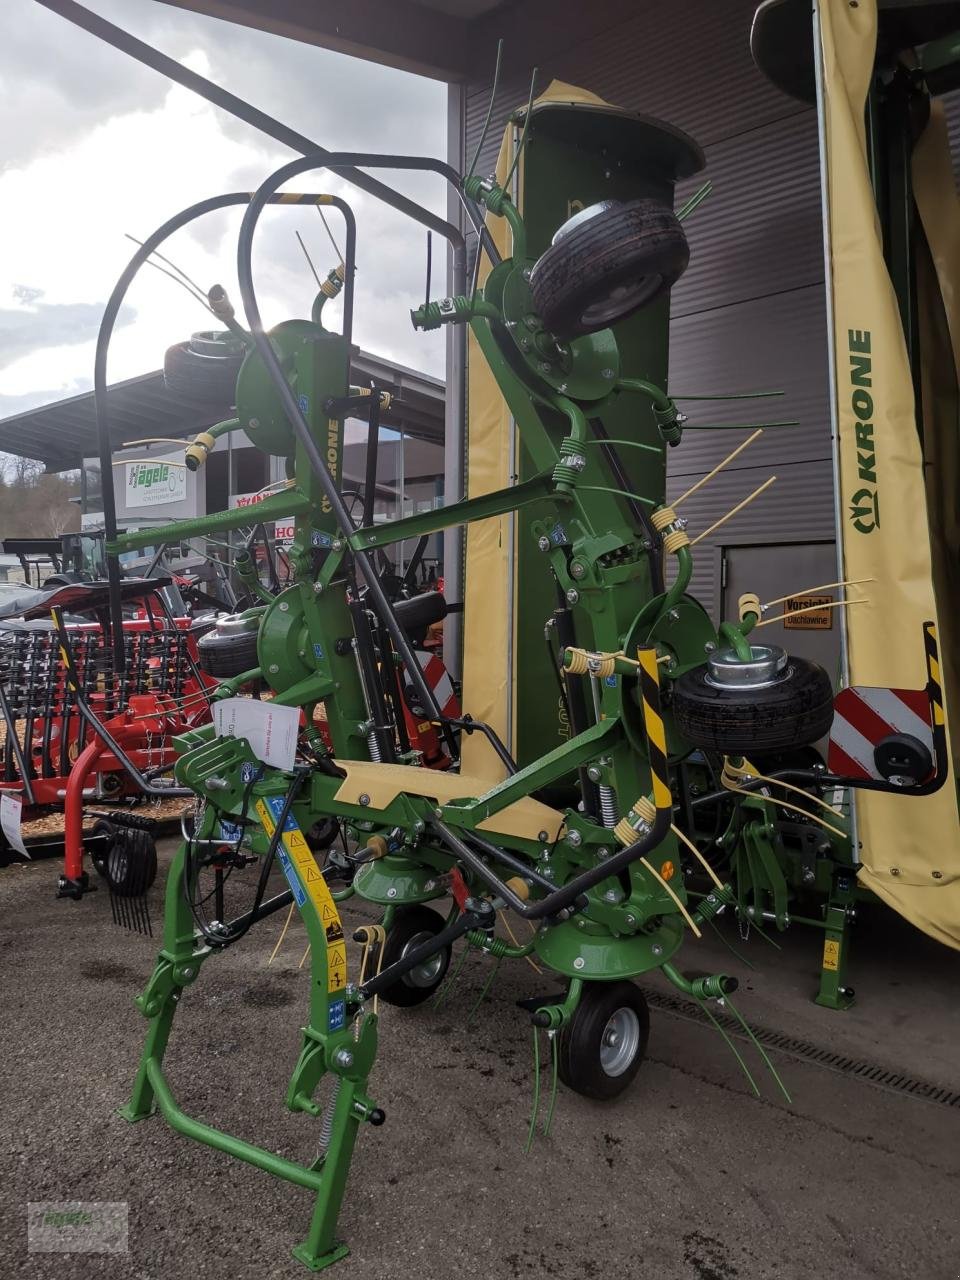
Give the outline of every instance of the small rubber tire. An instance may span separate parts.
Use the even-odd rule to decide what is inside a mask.
[[[582,1096],[607,1102],[620,1095],[632,1083],[645,1057],[649,1035],[649,1009],[643,993],[631,981],[587,982],[579,1003],[571,1019],[560,1029],[558,1051],[558,1075],[565,1085]]]
[[[237,379],[244,355],[235,353],[229,345],[224,343],[224,354],[216,355],[193,349],[189,340],[169,347],[164,356],[164,382],[169,391],[194,400],[215,401],[227,406],[235,404]]]
[[[200,637],[197,642],[198,664],[203,671],[216,679],[229,679],[258,667],[259,663],[257,648],[258,629],[246,631],[222,631],[215,628]]]
[[[707,682],[708,666],[699,666],[681,675],[672,687],[671,708],[678,731],[696,747],[718,751],[726,755],[747,755],[752,758],[811,745],[829,733],[833,718],[833,690],[830,678],[822,667],[806,659],[791,656],[781,676],[766,688],[746,689],[722,688]]]
[[[379,947],[371,947],[367,965],[367,977],[381,969],[385,969],[402,958],[409,949],[440,933],[447,922],[438,912],[424,905],[416,904],[398,908],[386,935],[381,962],[378,958]],[[413,1007],[422,1003],[435,993],[447,974],[453,947],[449,945],[379,994],[386,1003],[399,1007]]]
[[[143,830],[122,827],[117,830],[116,837],[107,858],[105,878],[114,894],[121,897],[142,897],[155,881],[158,867],[156,843],[150,833]]]
[[[95,824],[91,833],[92,837],[104,837],[110,842],[104,851],[91,852],[91,861],[97,874],[102,878],[107,878],[107,867],[110,849],[116,837],[118,829],[113,823],[106,819],[99,819]]]
[[[567,232],[563,227],[532,269],[530,285],[536,311],[554,334],[565,339],[600,331],[629,317],[667,291],[687,268],[689,251],[683,228],[671,209],[654,199],[643,198],[624,203],[609,201],[588,218],[578,214]]]

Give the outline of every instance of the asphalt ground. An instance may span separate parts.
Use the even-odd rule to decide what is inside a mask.
[[[382,1009],[379,1052],[369,1091],[388,1116],[383,1128],[361,1128],[339,1228],[352,1253],[330,1273],[348,1280],[505,1280],[543,1276],[571,1280],[804,1280],[808,1278],[954,1280],[960,1273],[960,1107],[933,1104],[778,1051],[771,1056],[792,1097],[788,1104],[768,1075],[755,1072],[764,1096],[757,1100],[718,1033],[702,1023],[654,1008],[648,1057],[630,1091],[614,1104],[592,1103],[561,1089],[551,1134],[523,1153],[532,1096],[532,1030],[515,1000],[555,988],[521,961],[503,965],[488,998],[472,1012],[492,961],[473,954],[443,1008]],[[0,1278],[137,1280],[292,1280],[308,1273],[289,1254],[310,1221],[311,1194],[179,1136],[158,1117],[131,1126],[118,1116],[135,1072],[146,1024],[132,1002],[151,972],[157,942],[116,928],[104,890],[78,903],[54,900],[55,863],[0,870],[0,958],[2,965]],[[752,970],[712,939],[686,945],[684,965],[739,974],[738,1008],[753,1022],[960,1092],[960,959],[881,909],[858,922],[852,974],[859,1002],[845,1014],[813,1006],[820,939],[799,926],[779,938],[783,950],[731,937]],[[295,920],[273,965],[267,963],[284,921],[280,912],[222,957],[212,957],[183,999],[166,1059],[167,1075],[187,1112],[302,1162],[315,1158],[317,1121],[285,1111],[283,1095],[298,1052],[308,984],[303,927]],[[27,1202],[127,1201],[129,1251],[115,1254],[27,1252]],[[159,881],[151,900],[155,923],[161,910]],[[253,888],[238,877],[237,898]],[[346,922],[372,917],[350,909]]]

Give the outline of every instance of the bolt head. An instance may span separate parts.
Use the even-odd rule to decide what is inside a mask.
[[[545,553],[549,551],[551,547],[550,539],[544,535],[539,537],[537,543],[539,551]]]
[[[566,591],[565,596],[566,601],[570,604],[574,604],[578,602],[580,597],[579,593],[576,589],[572,588]]]
[[[658,943],[654,943],[651,948],[652,954],[656,957],[662,956],[663,950],[662,945]]]
[[[587,774],[588,778],[593,782],[599,782],[602,775],[600,770],[596,765],[588,767]]]
[[[270,674],[276,674],[279,672],[279,668],[278,664],[270,664],[269,669]]]
[[[323,589],[323,584],[320,582],[315,582],[313,585],[313,589],[316,594],[322,593]]]
[[[362,793],[359,797],[359,804],[362,806],[368,806],[370,803],[370,796],[366,793]]]
[[[584,968],[585,964],[584,958],[578,956],[574,961],[574,968],[579,970]]]
[[[335,1063],[341,1067],[348,1068],[353,1065],[354,1057],[352,1053],[346,1049],[339,1049],[334,1056]]]
[[[549,838],[548,832],[544,830],[538,833],[538,840],[542,843],[546,842]]]
[[[278,607],[280,611],[285,612],[289,611],[289,603],[285,601],[281,601]]]
[[[582,562],[574,561],[570,568],[571,575],[576,579],[582,578],[586,574],[586,569]]]
[[[604,898],[606,902],[615,903],[618,899],[618,892],[614,889],[609,889],[604,894]]]
[[[571,846],[575,848],[580,846],[582,843],[582,837],[579,831],[573,830],[568,833],[565,841]]]
[[[397,898],[398,890],[394,887],[390,886],[392,887],[388,888],[386,896],[390,899]]]

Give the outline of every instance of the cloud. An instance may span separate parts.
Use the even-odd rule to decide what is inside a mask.
[[[92,375],[92,345],[105,297],[134,250],[123,232],[143,238],[176,210],[221,191],[253,189],[294,153],[42,8],[32,0],[4,0],[5,38],[0,44],[0,135],[0,199],[5,225],[0,257],[0,324],[0,416],[73,393]],[[443,156],[445,148],[445,86],[428,80],[148,0],[87,0],[90,7],[330,148]],[[443,334],[415,334],[408,311],[423,299],[425,230],[328,172],[306,175],[295,184],[301,190],[333,190],[350,200],[359,225],[354,340],[376,353],[437,374],[443,370]],[[336,263],[316,210],[287,207],[266,211],[254,245],[255,280],[266,324],[309,313],[315,287],[293,232],[299,228],[322,275]],[[109,376],[113,382],[161,367],[166,347],[215,322],[169,279],[144,267],[138,275],[111,348]],[[222,282],[240,313],[235,241],[243,210],[229,210],[201,219],[171,239],[162,250],[203,286]],[[446,205],[444,184],[436,175],[378,173],[382,179],[441,213]],[[434,297],[443,289],[444,247],[434,238]],[[324,312],[329,326],[338,323],[339,305]],[[342,229],[334,214],[329,221],[342,245]]]
[[[22,304],[11,308],[0,308],[0,369],[4,369],[34,352],[53,347],[85,343],[96,336],[105,305],[100,302],[47,303],[40,301],[44,293],[42,289],[19,285],[13,289],[14,298]],[[117,318],[118,327],[132,322],[136,313],[131,307],[123,307]]]

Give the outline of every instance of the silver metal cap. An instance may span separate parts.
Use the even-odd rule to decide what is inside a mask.
[[[732,648],[720,649],[709,655],[707,661],[708,671],[704,678],[706,683],[714,687],[729,689],[758,689],[774,685],[781,679],[788,660],[785,650],[778,646],[751,645],[751,660],[741,659]]]

